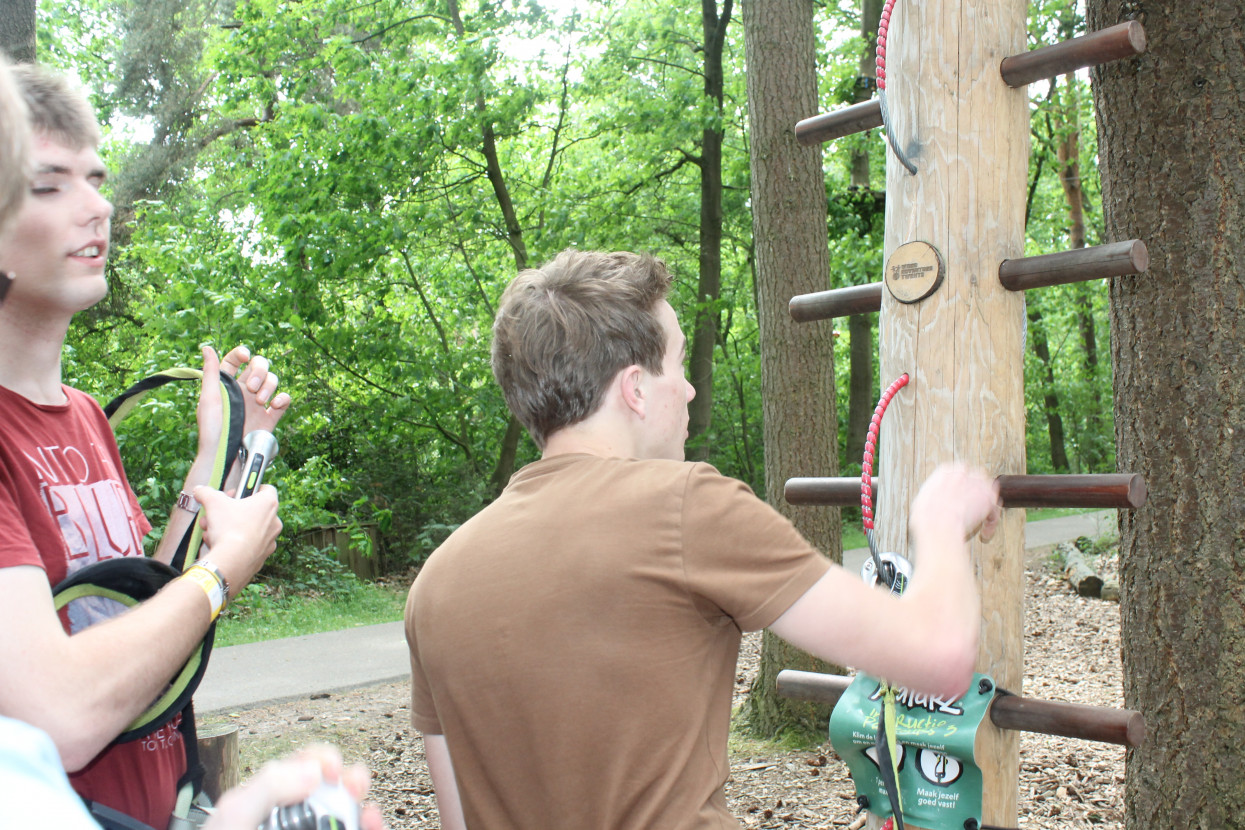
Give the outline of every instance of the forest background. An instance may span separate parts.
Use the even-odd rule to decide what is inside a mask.
[[[283,541],[265,571],[267,578],[315,585],[337,573],[314,530],[337,527],[390,572],[405,572],[500,491],[510,473],[539,454],[507,412],[488,365],[491,323],[499,293],[520,268],[539,265],[564,248],[645,250],[664,258],[677,279],[673,303],[689,336],[695,400],[688,452],[766,494],[743,32],[729,1],[679,5],[654,1],[552,3],[481,0],[44,0],[37,5],[39,61],[81,78],[101,116],[115,215],[108,301],[77,319],[66,349],[65,380],[105,401],[149,372],[198,362],[198,344],[245,345],[270,358],[296,404],[280,428],[281,454],[269,477],[282,493]],[[1108,342],[1106,285],[1099,280],[1028,295],[1025,370],[1028,472],[1114,472],[1110,365],[1097,346]],[[1048,253],[1103,241],[1092,103],[1086,79],[1069,76],[1031,87],[1032,143],[1025,254]],[[879,129],[827,145],[823,154],[831,265],[825,289],[879,281],[882,264],[885,146]],[[165,515],[193,454],[193,388],[155,392],[117,431],[130,479],[150,515]],[[858,474],[865,427],[878,395],[876,314],[806,325],[833,326],[836,399],[824,403],[838,425],[839,471],[808,469],[803,475]],[[820,106],[826,112],[871,94],[859,3],[818,3]],[[1030,48],[1084,33],[1083,11],[1067,0],[1035,0],[1030,9]]]

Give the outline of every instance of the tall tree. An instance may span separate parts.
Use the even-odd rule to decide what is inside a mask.
[[[1240,690],[1245,687],[1245,401],[1245,253],[1245,158],[1239,138],[1245,131],[1245,6],[1237,0],[1207,0],[1194,8],[1177,0],[1088,0],[1089,29],[1096,30],[1136,17],[1144,22],[1148,46],[1145,55],[1093,71],[1107,238],[1145,240],[1152,260],[1145,275],[1113,279],[1109,288],[1118,468],[1144,475],[1150,493],[1145,507],[1121,515],[1121,611],[1125,704],[1145,714],[1147,741],[1129,754],[1126,778],[1126,823],[1131,828],[1240,828],[1245,809],[1245,719]]]
[[[838,474],[837,432],[832,333],[828,326],[797,326],[787,311],[791,296],[823,289],[828,284],[829,266],[825,189],[819,148],[801,147],[794,139],[794,124],[818,112],[813,0],[747,0],[743,5],[752,171],[752,206],[761,343],[766,495],[770,503],[790,518],[810,542],[841,562],[840,518],[837,511],[787,505],[782,496],[787,477]],[[826,708],[778,698],[773,680],[784,667],[826,672],[828,667],[767,632],[764,636],[761,664],[749,698],[749,722],[759,734],[773,735],[785,730],[819,730],[825,727]]]
[[[722,194],[722,149],[724,134],[724,55],[727,31],[732,15],[733,0],[725,0],[720,14],[715,0],[702,0],[702,26],[704,42],[704,86],[705,104],[712,110],[705,113],[698,163],[701,171],[700,199],[699,266],[696,313],[689,357],[690,380],[697,393],[689,406],[689,459],[707,460],[710,449],[708,442],[701,439],[710,426],[713,410],[714,355],[718,341],[720,312],[718,302],[721,291],[723,215]]]

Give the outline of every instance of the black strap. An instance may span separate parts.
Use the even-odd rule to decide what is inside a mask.
[[[221,435],[210,484],[218,489],[223,489],[228,474],[242,447],[245,413],[245,405],[241,389],[232,375],[221,371],[222,405],[226,428]],[[103,408],[109,422],[114,427],[130,413],[147,393],[172,381],[202,379],[202,371],[190,368],[176,368],[154,374],[140,380],[118,395]],[[171,560],[173,567],[181,571],[195,562],[198,555],[198,541],[201,537],[201,525],[198,516],[179,543]]]
[[[74,600],[86,597],[104,597],[132,607],[148,599],[181,573],[175,569],[154,559],[134,556],[106,560],[86,566],[61,582],[53,590],[54,602],[58,611]],[[168,689],[113,742],[122,743],[140,738],[164,726],[180,712],[186,710],[207,666],[214,640],[215,623],[211,623],[198,649],[194,652],[172,680]]]

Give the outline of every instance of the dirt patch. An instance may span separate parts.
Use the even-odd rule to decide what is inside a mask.
[[[365,761],[373,771],[373,797],[383,808],[389,828],[437,828],[439,823],[420,738],[409,726],[408,684],[399,682],[236,713],[226,718],[239,725],[245,777],[264,760],[311,741],[330,741],[339,745],[348,759]],[[1025,679],[1023,690],[1013,690],[1035,698],[1114,707],[1122,706],[1118,605],[1084,598],[1036,565],[1026,574]],[[727,795],[736,817],[748,828],[843,828],[855,820],[854,791],[844,765],[828,745],[798,752],[766,743],[740,742],[744,748],[733,751]],[[1123,827],[1124,748],[1026,733],[1021,738],[1019,782],[1020,827],[1029,830]],[[755,674],[760,636],[746,637],[740,660],[736,700],[745,692]]]

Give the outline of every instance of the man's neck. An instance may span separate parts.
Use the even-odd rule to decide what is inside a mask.
[[[590,428],[585,422],[558,431],[548,437],[541,458],[548,458],[559,455],[574,454],[585,454],[603,457],[618,457],[629,458],[638,457],[635,449],[627,437],[616,432]]]
[[[61,353],[68,327],[67,321],[63,326],[56,326],[23,315],[15,304],[0,305],[0,385],[20,394],[35,403],[53,405],[65,403],[65,395],[61,387],[62,379]]]

